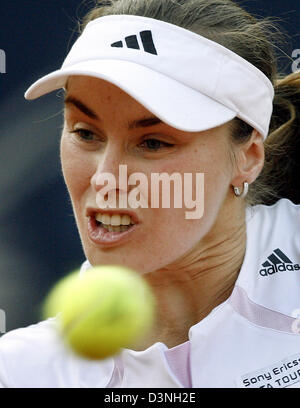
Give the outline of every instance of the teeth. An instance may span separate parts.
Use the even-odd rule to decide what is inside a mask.
[[[131,222],[132,224],[135,222],[131,221],[131,217],[128,215],[122,215],[121,223],[124,227],[126,225],[130,225]]]
[[[101,221],[103,224],[110,225],[111,218],[110,215],[106,214],[103,214],[102,217]]]
[[[106,225],[117,226],[127,226],[131,224],[135,224],[134,222],[129,215],[127,215],[115,214],[111,216],[108,214],[104,214],[98,213],[95,215],[95,219],[99,222]]]
[[[127,230],[128,228],[128,226],[118,226],[104,225],[103,223],[103,227],[109,231],[118,232],[122,232]]]
[[[112,214],[110,221],[111,225],[115,226],[119,226],[121,223],[121,216],[119,215],[114,214],[113,216]]]
[[[98,213],[95,215],[95,219],[99,222],[102,222],[102,214]]]
[[[116,226],[108,225],[106,226],[104,225],[105,228],[109,230],[107,231],[120,232],[120,226]]]

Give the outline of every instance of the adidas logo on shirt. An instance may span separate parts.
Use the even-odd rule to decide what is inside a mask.
[[[300,270],[300,265],[298,264],[293,264],[293,262],[278,248],[273,251],[271,255],[267,258],[268,260],[262,264],[263,267],[259,272],[260,275],[263,276],[273,275],[274,273],[286,271],[293,271]]]
[[[154,44],[152,36],[152,32],[150,30],[140,31],[140,35],[142,46],[143,44],[144,51],[155,55],[158,55]],[[137,36],[135,35],[132,35],[125,37],[125,41],[127,48],[138,49],[140,49]],[[123,43],[121,40],[111,44],[111,47],[114,47],[123,48]]]

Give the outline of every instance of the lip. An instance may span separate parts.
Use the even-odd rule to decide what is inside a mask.
[[[97,209],[95,212],[95,209],[88,209],[87,212],[88,221],[87,226],[88,236],[91,241],[96,244],[102,246],[107,247],[111,247],[122,244],[126,242],[132,238],[134,233],[139,226],[138,222],[132,226],[129,230],[122,232],[104,231],[104,229],[98,226],[95,218],[95,214],[100,212],[109,214],[120,213],[120,212],[108,210],[104,211]],[[127,211],[122,211],[123,214],[127,214],[131,216],[132,213]],[[137,218],[132,216],[133,221],[136,222]]]

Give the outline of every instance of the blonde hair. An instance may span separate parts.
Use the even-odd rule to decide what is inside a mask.
[[[122,14],[145,16],[174,24],[194,32],[221,44],[250,62],[263,72],[273,84],[275,89],[274,108],[268,137],[265,142],[265,162],[264,167],[257,179],[249,187],[249,192],[246,198],[246,205],[271,204],[283,196],[295,202],[299,196],[300,184],[295,174],[297,166],[300,161],[295,152],[300,152],[300,140],[299,136],[300,120],[300,73],[293,73],[285,77],[278,72],[275,44],[282,36],[276,25],[268,18],[258,20],[234,2],[230,0],[113,0],[109,1],[96,1],[95,7],[86,14],[79,26],[81,33],[89,21],[105,15]],[[231,124],[232,133],[231,142],[237,144],[248,142],[253,129],[240,119],[234,118]]]

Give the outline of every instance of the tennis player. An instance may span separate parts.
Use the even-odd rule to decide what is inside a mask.
[[[25,98],[31,100],[58,89],[64,89],[64,123],[61,140],[61,159],[63,174],[70,196],[86,259],[81,268],[81,274],[93,265],[118,263],[134,268],[142,274],[152,287],[159,305],[157,320],[149,337],[137,349],[124,349],[117,355],[101,361],[89,361],[68,351],[56,333],[56,317],[6,333],[0,340],[0,383],[2,387],[172,387],[176,388],[203,387],[300,387],[300,205],[278,195],[279,179],[285,181],[290,162],[285,149],[299,134],[300,75],[296,72],[285,77],[279,76],[271,35],[274,26],[267,20],[258,21],[231,0],[115,0],[97,5],[83,20],[81,34],[71,49],[60,69],[41,78],[26,91]],[[203,215],[189,220],[185,207],[111,208],[101,209],[98,204],[104,186],[102,175],[109,173],[118,179],[121,164],[126,167],[128,176],[142,172],[149,182],[153,173],[204,175]],[[126,190],[119,181],[113,189],[120,197]],[[194,182],[190,190],[195,198],[197,187]],[[285,157],[285,166],[279,166],[279,157]]]

